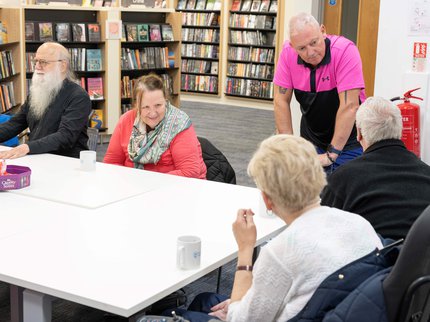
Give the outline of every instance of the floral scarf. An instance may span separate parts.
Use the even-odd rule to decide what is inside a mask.
[[[136,168],[144,169],[144,164],[155,164],[160,160],[161,156],[169,147],[171,142],[177,134],[187,129],[191,126],[191,120],[186,113],[180,110],[169,103],[167,103],[165,116],[159,124],[154,129],[147,133],[146,128],[146,124],[141,121],[139,113],[137,114],[133,127],[128,147],[129,158],[134,162],[135,169]]]

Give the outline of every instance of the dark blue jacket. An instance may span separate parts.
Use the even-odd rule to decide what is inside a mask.
[[[370,300],[376,304],[369,309],[366,305],[366,310],[354,310],[354,317],[355,321],[386,321],[386,316],[384,320],[372,320],[368,319],[369,315],[373,314],[368,311],[374,310],[376,315],[381,314],[377,312],[385,313],[385,307],[382,289],[382,281],[388,273],[397,258],[400,249],[388,246],[381,250],[376,250],[361,258],[341,268],[326,278],[320,285],[304,308],[299,312],[297,316],[287,321],[290,322],[313,322],[317,321],[334,322],[346,321],[351,322],[348,318],[352,308],[360,307],[363,303],[367,305],[369,296],[377,297]],[[372,289],[371,295],[368,295],[368,286],[364,287],[366,283],[371,285]]]

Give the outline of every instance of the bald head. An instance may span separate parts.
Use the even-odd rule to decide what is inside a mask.
[[[75,80],[74,74],[71,68],[70,62],[71,62],[69,51],[62,45],[58,43],[54,42],[45,42],[38,48],[36,56],[42,57],[48,61],[56,61],[60,63],[60,70],[63,78],[67,78],[71,80]]]
[[[289,34],[290,38],[298,34],[303,30],[307,28],[310,28],[318,30],[320,29],[320,25],[314,17],[310,14],[302,12],[294,16],[290,19],[289,26]]]

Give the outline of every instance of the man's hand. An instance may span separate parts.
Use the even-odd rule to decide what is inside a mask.
[[[212,316],[216,317],[223,321],[226,321],[228,310],[229,305],[231,300],[229,299],[226,300],[212,307],[211,310],[212,312],[208,314],[211,316]]]
[[[22,144],[12,149],[5,151],[1,151],[0,154],[0,159],[14,159],[25,156],[26,155],[30,152],[30,150],[27,144]]]
[[[323,167],[327,167],[333,164],[333,162],[328,158],[327,153],[323,153],[318,155],[320,162]],[[331,160],[336,160],[337,156],[337,154],[331,153],[330,156],[333,159]]]

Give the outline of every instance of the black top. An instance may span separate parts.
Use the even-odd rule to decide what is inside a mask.
[[[328,184],[323,191],[321,196],[323,205],[331,206],[361,215],[369,221],[378,233],[385,237],[396,239],[405,237],[413,222],[430,203],[430,167],[405,148],[402,141],[393,139],[376,142],[366,150],[363,155],[338,168],[335,172],[328,177]]]
[[[17,135],[23,131],[28,127],[30,130],[28,145],[30,150],[30,154],[47,153],[52,153],[66,156],[79,157],[79,151],[88,149],[87,143],[88,137],[86,133],[89,115],[91,110],[91,101],[86,91],[81,88],[78,84],[66,79],[61,89],[40,120],[36,120],[29,111],[29,104],[28,99],[22,106],[19,112],[14,115],[9,121],[0,125],[0,142],[5,141]]]

